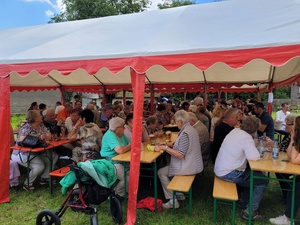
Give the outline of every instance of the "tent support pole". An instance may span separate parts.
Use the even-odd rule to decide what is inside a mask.
[[[271,85],[269,90],[268,97],[268,109],[267,110],[270,115],[272,115],[272,110],[273,96],[273,85]]]
[[[66,91],[61,85],[59,88],[61,95],[61,99],[62,105],[65,105],[65,97]]]
[[[0,130],[0,141],[1,145],[0,152],[1,157],[0,158],[0,184],[1,182],[0,189],[0,203],[10,202],[9,191],[9,177],[10,165],[9,167],[10,159],[10,141],[11,135],[10,137],[11,132],[10,117],[10,77],[8,76],[6,77],[0,77],[0,88],[3,94],[0,100],[1,105],[0,110],[0,125],[1,123]]]
[[[106,103],[106,89],[105,85],[102,85],[102,90],[103,98],[101,104],[101,109]]]
[[[126,104],[126,90],[123,90],[123,105],[125,108]]]
[[[130,68],[130,70],[132,85],[134,104],[134,114],[133,121],[132,140],[131,150],[130,173],[128,194],[128,199],[127,220],[126,225],[134,225],[136,220],[136,212],[137,196],[139,179],[140,163],[140,153],[142,137],[142,128],[143,112],[143,108],[145,85],[145,73],[141,74],[136,73],[134,69]]]
[[[154,102],[155,96],[154,91],[153,84],[150,84],[150,103],[151,115],[153,115],[155,110],[155,100]]]
[[[221,100],[221,95],[222,91],[220,90],[218,90],[218,104],[220,104]]]
[[[204,87],[204,105],[206,108],[208,100],[207,91],[208,86],[205,82]]]

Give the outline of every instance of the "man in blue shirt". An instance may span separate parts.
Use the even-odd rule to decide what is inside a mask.
[[[257,102],[254,106],[254,111],[256,115],[261,121],[261,125],[258,130],[257,133],[259,137],[264,135],[262,134],[266,132],[266,136],[270,138],[272,141],[274,138],[274,123],[273,119],[270,114],[265,111],[263,103],[259,102]]]

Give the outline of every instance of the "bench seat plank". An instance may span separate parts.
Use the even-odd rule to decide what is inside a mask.
[[[221,179],[216,176],[215,175],[214,179],[213,197],[216,198],[217,198],[229,200],[238,200],[238,195],[237,191],[236,184],[232,182],[228,182]]]
[[[173,177],[173,178],[167,187],[167,189],[180,192],[188,192],[190,189],[195,178],[195,175],[177,175]]]
[[[59,177],[63,177],[70,171],[70,167],[68,165],[67,167],[63,167],[53,171],[49,173],[50,176]]]

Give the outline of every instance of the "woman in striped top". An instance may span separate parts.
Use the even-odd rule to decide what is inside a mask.
[[[180,130],[178,134],[178,138],[174,144],[173,148],[171,148],[166,145],[155,146],[155,151],[165,150],[171,157],[170,164],[158,170],[158,175],[162,185],[164,192],[165,198],[170,201],[162,205],[164,209],[172,208],[173,201],[172,198],[172,192],[166,188],[170,182],[170,178],[176,175],[193,175],[199,173],[203,171],[203,163],[202,159],[200,143],[198,134],[196,130],[190,125],[189,120],[189,114],[183,110],[178,110],[174,116],[176,124]],[[184,195],[178,195],[175,201],[175,207],[178,208],[179,206],[178,200],[184,200]]]

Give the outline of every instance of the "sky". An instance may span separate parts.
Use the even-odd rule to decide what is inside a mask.
[[[52,16],[61,12],[64,8],[63,3],[62,5],[62,0],[0,0],[0,30],[14,28],[47,24]],[[157,10],[157,4],[163,2],[163,0],[152,0],[152,6],[147,10]],[[197,3],[213,2],[218,0],[196,0]]]

